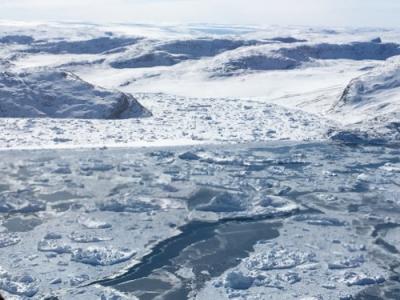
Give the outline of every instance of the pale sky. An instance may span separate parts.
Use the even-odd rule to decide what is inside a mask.
[[[108,22],[155,23],[206,23],[229,24],[292,25],[344,26],[367,27],[371,26],[388,27],[400,27],[400,0],[0,0],[0,19],[39,21],[75,21]]]

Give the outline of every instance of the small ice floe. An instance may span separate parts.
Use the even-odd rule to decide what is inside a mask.
[[[290,202],[289,200],[283,197],[278,196],[274,196],[270,195],[271,196],[265,196],[260,199],[257,204],[258,205],[262,207],[275,207],[277,208],[285,206],[288,202]]]
[[[344,242],[343,247],[350,252],[366,251],[367,248],[366,245],[362,244],[349,243],[345,243]]]
[[[106,289],[106,290],[102,292],[100,296],[100,300],[139,300],[134,295],[130,295],[128,296],[115,290],[111,289]]]
[[[303,264],[310,263],[315,261],[315,254],[298,251],[290,251],[282,247],[274,247],[268,251],[257,254],[246,259],[246,265],[248,269],[268,270],[277,269],[289,269]]]
[[[112,170],[114,167],[113,165],[104,163],[100,160],[88,160],[90,161],[80,163],[80,167],[81,171],[87,172],[91,172],[95,171],[100,172],[104,172]]]
[[[357,178],[358,181],[368,182],[373,181],[373,178],[371,177],[372,176],[364,173],[362,173],[358,175]]]
[[[38,242],[38,251],[45,252],[53,252],[58,254],[71,253],[73,248],[69,245],[56,240],[52,240],[44,239]]]
[[[377,276],[370,276],[364,273],[346,272],[344,276],[344,282],[349,286],[355,286],[353,285],[361,286],[379,284],[385,282],[385,278],[384,277],[379,275]]]
[[[321,285],[322,287],[329,290],[333,290],[337,288],[336,287],[335,284],[331,283],[327,282],[329,283],[325,283]]]
[[[242,272],[238,271],[234,271],[227,274],[225,281],[225,287],[237,290],[246,290],[250,288],[252,286],[255,279],[254,277],[244,275]]]
[[[71,260],[78,262],[95,266],[105,266],[117,264],[128,260],[133,257],[137,252],[126,249],[109,247],[98,247],[92,246],[85,249],[79,248],[73,250]]]
[[[332,270],[338,269],[342,269],[355,268],[360,267],[365,261],[365,259],[363,255],[359,255],[361,256],[352,257],[348,257],[342,260],[328,264],[328,268]]]
[[[44,238],[46,240],[57,240],[62,238],[62,235],[61,234],[49,232],[49,233],[46,234]]]
[[[333,172],[328,170],[324,170],[323,172],[322,170],[322,175],[326,176],[327,177],[335,177],[339,175]]]
[[[310,225],[329,226],[344,226],[346,223],[335,218],[322,216],[318,215],[297,215],[292,218],[294,221],[305,222]]]
[[[189,151],[184,153],[183,153],[178,156],[181,160],[193,161],[194,160],[199,160],[200,158],[196,153]]]
[[[69,166],[67,165],[58,165],[57,168],[55,168],[52,172],[52,173],[57,174],[61,174],[65,175],[67,174],[71,174],[72,172]]]
[[[12,212],[17,213],[32,213],[46,210],[46,206],[44,202],[36,199],[32,192],[23,191],[21,192],[5,192],[0,194],[0,213],[8,213]]]
[[[234,156],[224,153],[208,152],[204,152],[203,150],[203,152],[196,154],[200,157],[200,161],[203,162],[210,164],[220,165],[225,166],[243,166],[245,165],[244,161],[236,156]]]
[[[70,236],[68,237],[73,241],[79,243],[90,243],[99,242],[108,241],[112,240],[112,238],[93,234],[92,233],[82,232],[72,232]]]
[[[82,218],[84,217],[80,218],[79,217],[78,221],[81,225],[88,229],[107,229],[112,227],[112,225],[106,222],[101,221],[93,218]]]
[[[50,284],[54,285],[59,284],[63,283],[62,282],[62,279],[58,277],[53,279],[50,281]]]
[[[255,215],[265,215],[278,216],[290,213],[299,210],[300,206],[285,197],[268,195],[263,197],[258,201],[254,202],[250,202],[252,207],[249,210]]]
[[[397,164],[393,163],[387,163],[383,166],[379,168],[387,172],[392,173],[400,173],[400,165],[398,162]]]
[[[0,248],[8,247],[14,245],[18,244],[21,240],[19,236],[17,234],[13,233],[0,233]]]
[[[98,208],[102,211],[117,212],[126,212],[137,213],[148,212],[158,210],[160,210],[160,206],[157,204],[142,201],[138,199],[134,197],[124,197],[121,199],[110,199],[102,201],[97,203]]]
[[[83,274],[83,275],[76,276],[70,279],[70,285],[73,286],[77,286],[89,280],[90,278],[87,274]]]
[[[206,188],[202,187],[194,191],[188,198],[187,204],[189,209],[192,211],[211,213],[215,213],[219,215],[219,217],[245,217],[268,216],[273,217],[286,215],[301,208],[297,204],[283,197],[273,196],[266,196],[254,198],[250,198],[247,194],[235,191],[218,188]]]
[[[212,197],[208,203],[203,203],[196,206],[196,209],[200,211],[213,212],[219,213],[224,212],[234,212],[243,211],[247,208],[245,207],[246,202],[239,195],[231,193],[226,192],[222,192]]]
[[[33,297],[39,290],[38,286],[38,282],[31,276],[27,274],[19,275],[13,275],[7,272],[7,271],[0,267],[0,289],[5,291],[11,294],[20,296],[29,297]]]
[[[277,274],[276,276],[278,280],[289,283],[290,284],[294,284],[301,281],[301,279],[300,275],[296,272],[287,272],[283,274]]]
[[[286,272],[282,274],[276,274],[274,275],[265,273],[253,272],[251,270],[249,274],[245,274],[240,271],[232,271],[225,276],[224,287],[226,288],[236,290],[246,290],[254,286],[266,287],[270,288],[283,289],[285,284],[289,284],[291,285],[301,281],[301,276],[297,273],[292,271]]]

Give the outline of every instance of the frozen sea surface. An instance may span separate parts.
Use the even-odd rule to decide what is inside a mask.
[[[0,291],[10,299],[227,299],[400,299],[400,246],[399,242],[400,216],[400,152],[397,147],[369,146],[349,146],[332,143],[307,143],[271,142],[260,144],[201,146],[137,149],[44,150],[37,151],[11,150],[1,152],[0,169]]]

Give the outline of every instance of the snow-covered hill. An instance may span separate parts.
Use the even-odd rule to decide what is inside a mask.
[[[340,59],[355,60],[385,60],[390,57],[400,54],[400,45],[393,43],[381,43],[377,41],[369,42],[356,42],[345,44],[331,44],[327,43],[317,44],[303,43],[303,45],[290,47],[279,45],[280,47],[268,45],[241,49],[241,51],[228,53],[227,55],[217,58],[217,63],[212,70],[220,76],[225,76],[234,74],[240,71],[252,71],[284,70],[298,68],[307,63],[317,60],[336,60]]]
[[[56,70],[39,70],[31,72],[15,73],[7,71],[0,73],[0,117],[25,118],[40,118],[44,117],[57,118],[107,119],[115,119],[150,116],[150,113],[130,95],[120,92],[107,90],[97,87],[82,80],[72,73]]]
[[[400,57],[393,57],[385,62],[382,66],[376,68],[356,78],[352,79],[346,87],[338,100],[334,103],[330,113],[332,117],[346,125],[352,134],[356,134],[357,138],[361,138],[366,140],[371,139],[378,142],[395,141],[400,140],[400,74]],[[346,138],[350,138],[347,134]]]
[[[47,24],[25,24],[0,25],[0,68],[2,72],[0,78],[0,127],[6,129],[0,138],[2,147],[101,145],[109,143],[117,145],[130,145],[146,143],[177,143],[262,141],[274,139],[305,140],[319,140],[357,130],[366,135],[384,135],[386,141],[396,140],[393,129],[398,113],[398,64],[400,32],[396,30],[255,27],[197,25],[176,27],[143,25]],[[152,112],[154,117],[139,123],[100,123],[94,120],[86,127],[81,119],[120,119],[150,115],[131,95],[137,95]],[[55,130],[53,118],[76,118],[76,122],[61,125],[65,131]],[[46,136],[34,137],[42,131],[47,132]],[[26,138],[26,127],[32,139]]]
[[[362,114],[369,117],[392,112],[400,109],[400,57],[396,57],[388,60],[384,65],[354,79],[348,84],[339,100],[335,105],[334,110],[338,112],[341,111],[350,113],[354,115],[355,113]]]

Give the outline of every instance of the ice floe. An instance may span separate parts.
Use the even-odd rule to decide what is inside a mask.
[[[117,264],[128,260],[133,257],[136,253],[136,251],[132,251],[127,249],[119,249],[111,247],[98,247],[92,246],[85,249],[81,248],[75,249],[72,251],[72,255],[71,260],[78,262],[95,266],[99,265],[104,266]]]

